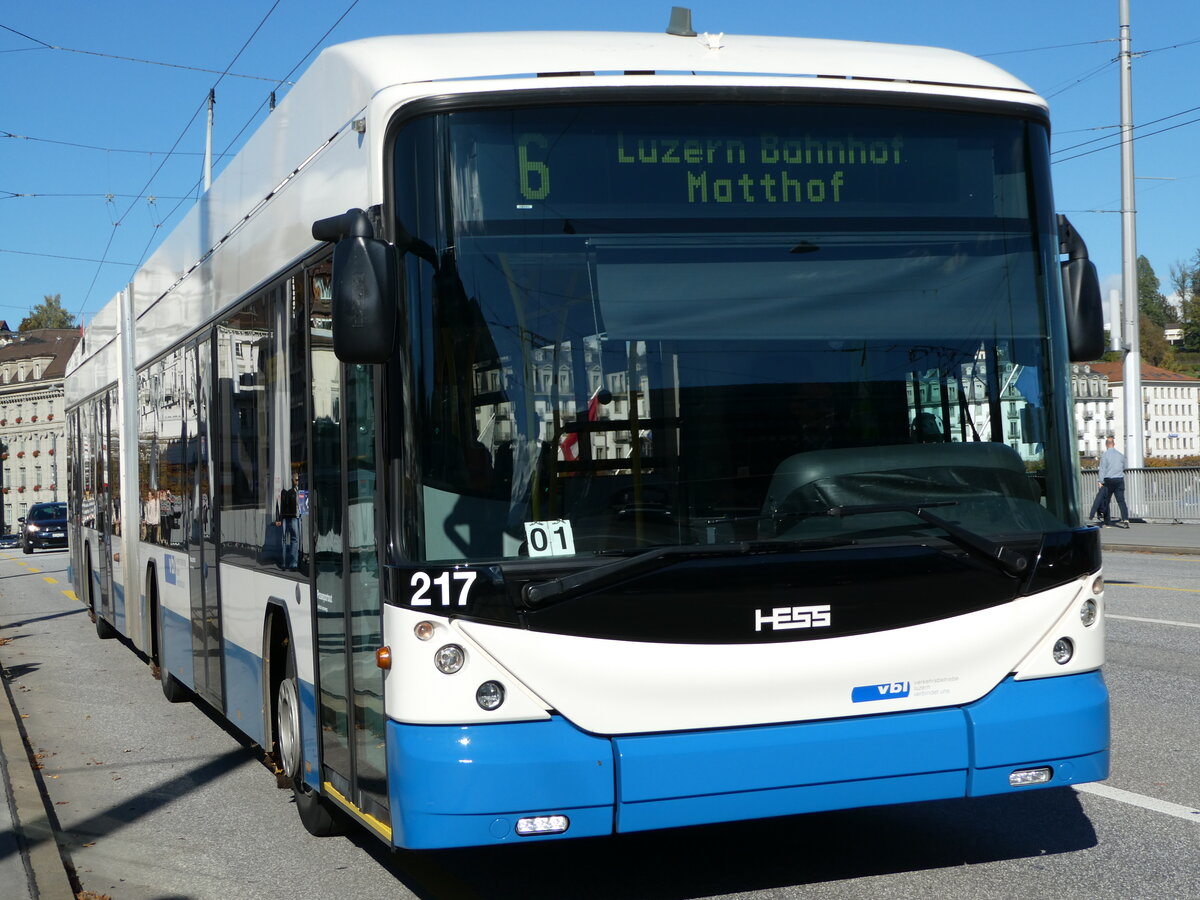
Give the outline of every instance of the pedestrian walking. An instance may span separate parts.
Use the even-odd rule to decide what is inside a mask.
[[[1125,457],[1115,446],[1115,439],[1109,436],[1106,440],[1106,449],[1100,458],[1098,474],[1100,485],[1089,516],[1090,519],[1100,519],[1099,523],[1102,527],[1115,524],[1119,527],[1129,528],[1129,517],[1124,493],[1125,475]],[[1110,502],[1112,498],[1116,499],[1121,518],[1115,523],[1111,521]]]

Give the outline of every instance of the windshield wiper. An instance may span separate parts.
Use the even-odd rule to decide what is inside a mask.
[[[855,543],[845,539],[814,539],[798,541],[749,541],[710,545],[698,544],[658,546],[629,557],[554,579],[526,584],[522,591],[524,602],[531,608],[546,606],[635,576],[667,567],[685,559],[722,558],[763,553],[777,553],[805,549],[818,549]]]
[[[956,501],[941,501],[922,504],[876,504],[841,506],[829,509],[828,514],[838,518],[875,513],[898,512],[908,513],[944,531],[950,541],[969,553],[991,562],[1007,574],[1016,576],[1025,573],[1030,562],[1025,555],[964,528],[928,511],[930,507],[935,507],[956,505]]]

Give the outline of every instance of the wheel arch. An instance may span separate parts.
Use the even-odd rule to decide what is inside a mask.
[[[91,541],[87,540],[83,548],[82,575],[82,581],[83,595],[80,599],[86,606],[90,615],[93,619],[97,616],[95,600],[95,573]]]
[[[157,565],[152,561],[147,564],[144,585],[146,601],[145,605],[146,615],[143,627],[150,634],[146,644],[149,651],[148,655],[152,666],[161,666],[160,627],[160,595],[158,587]]]

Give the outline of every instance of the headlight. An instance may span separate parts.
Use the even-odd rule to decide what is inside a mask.
[[[1081,604],[1080,611],[1080,617],[1082,624],[1086,627],[1093,625],[1098,617],[1098,606],[1095,600],[1089,598]]]
[[[1060,665],[1065,665],[1072,659],[1074,650],[1074,645],[1070,638],[1064,637],[1057,640],[1054,645],[1052,651],[1053,660]]]
[[[434,662],[439,671],[445,674],[454,674],[461,669],[465,661],[465,653],[462,647],[455,644],[446,644],[436,652]]]
[[[486,711],[492,711],[498,708],[504,702],[505,694],[504,687],[497,681],[488,681],[480,685],[476,693],[476,699],[479,706]]]

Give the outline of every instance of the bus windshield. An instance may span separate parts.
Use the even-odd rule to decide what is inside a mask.
[[[474,562],[532,556],[624,555],[651,547],[800,539],[909,540],[938,531],[906,508],[937,503],[940,517],[996,541],[1068,528],[1076,519],[1068,418],[1054,403],[1066,395],[1055,234],[1044,162],[1045,128],[1037,122],[986,113],[848,105],[629,103],[452,111],[413,120],[398,130],[394,155],[397,233],[404,236],[411,364],[395,376],[412,380],[405,471],[416,475],[422,558]]]

